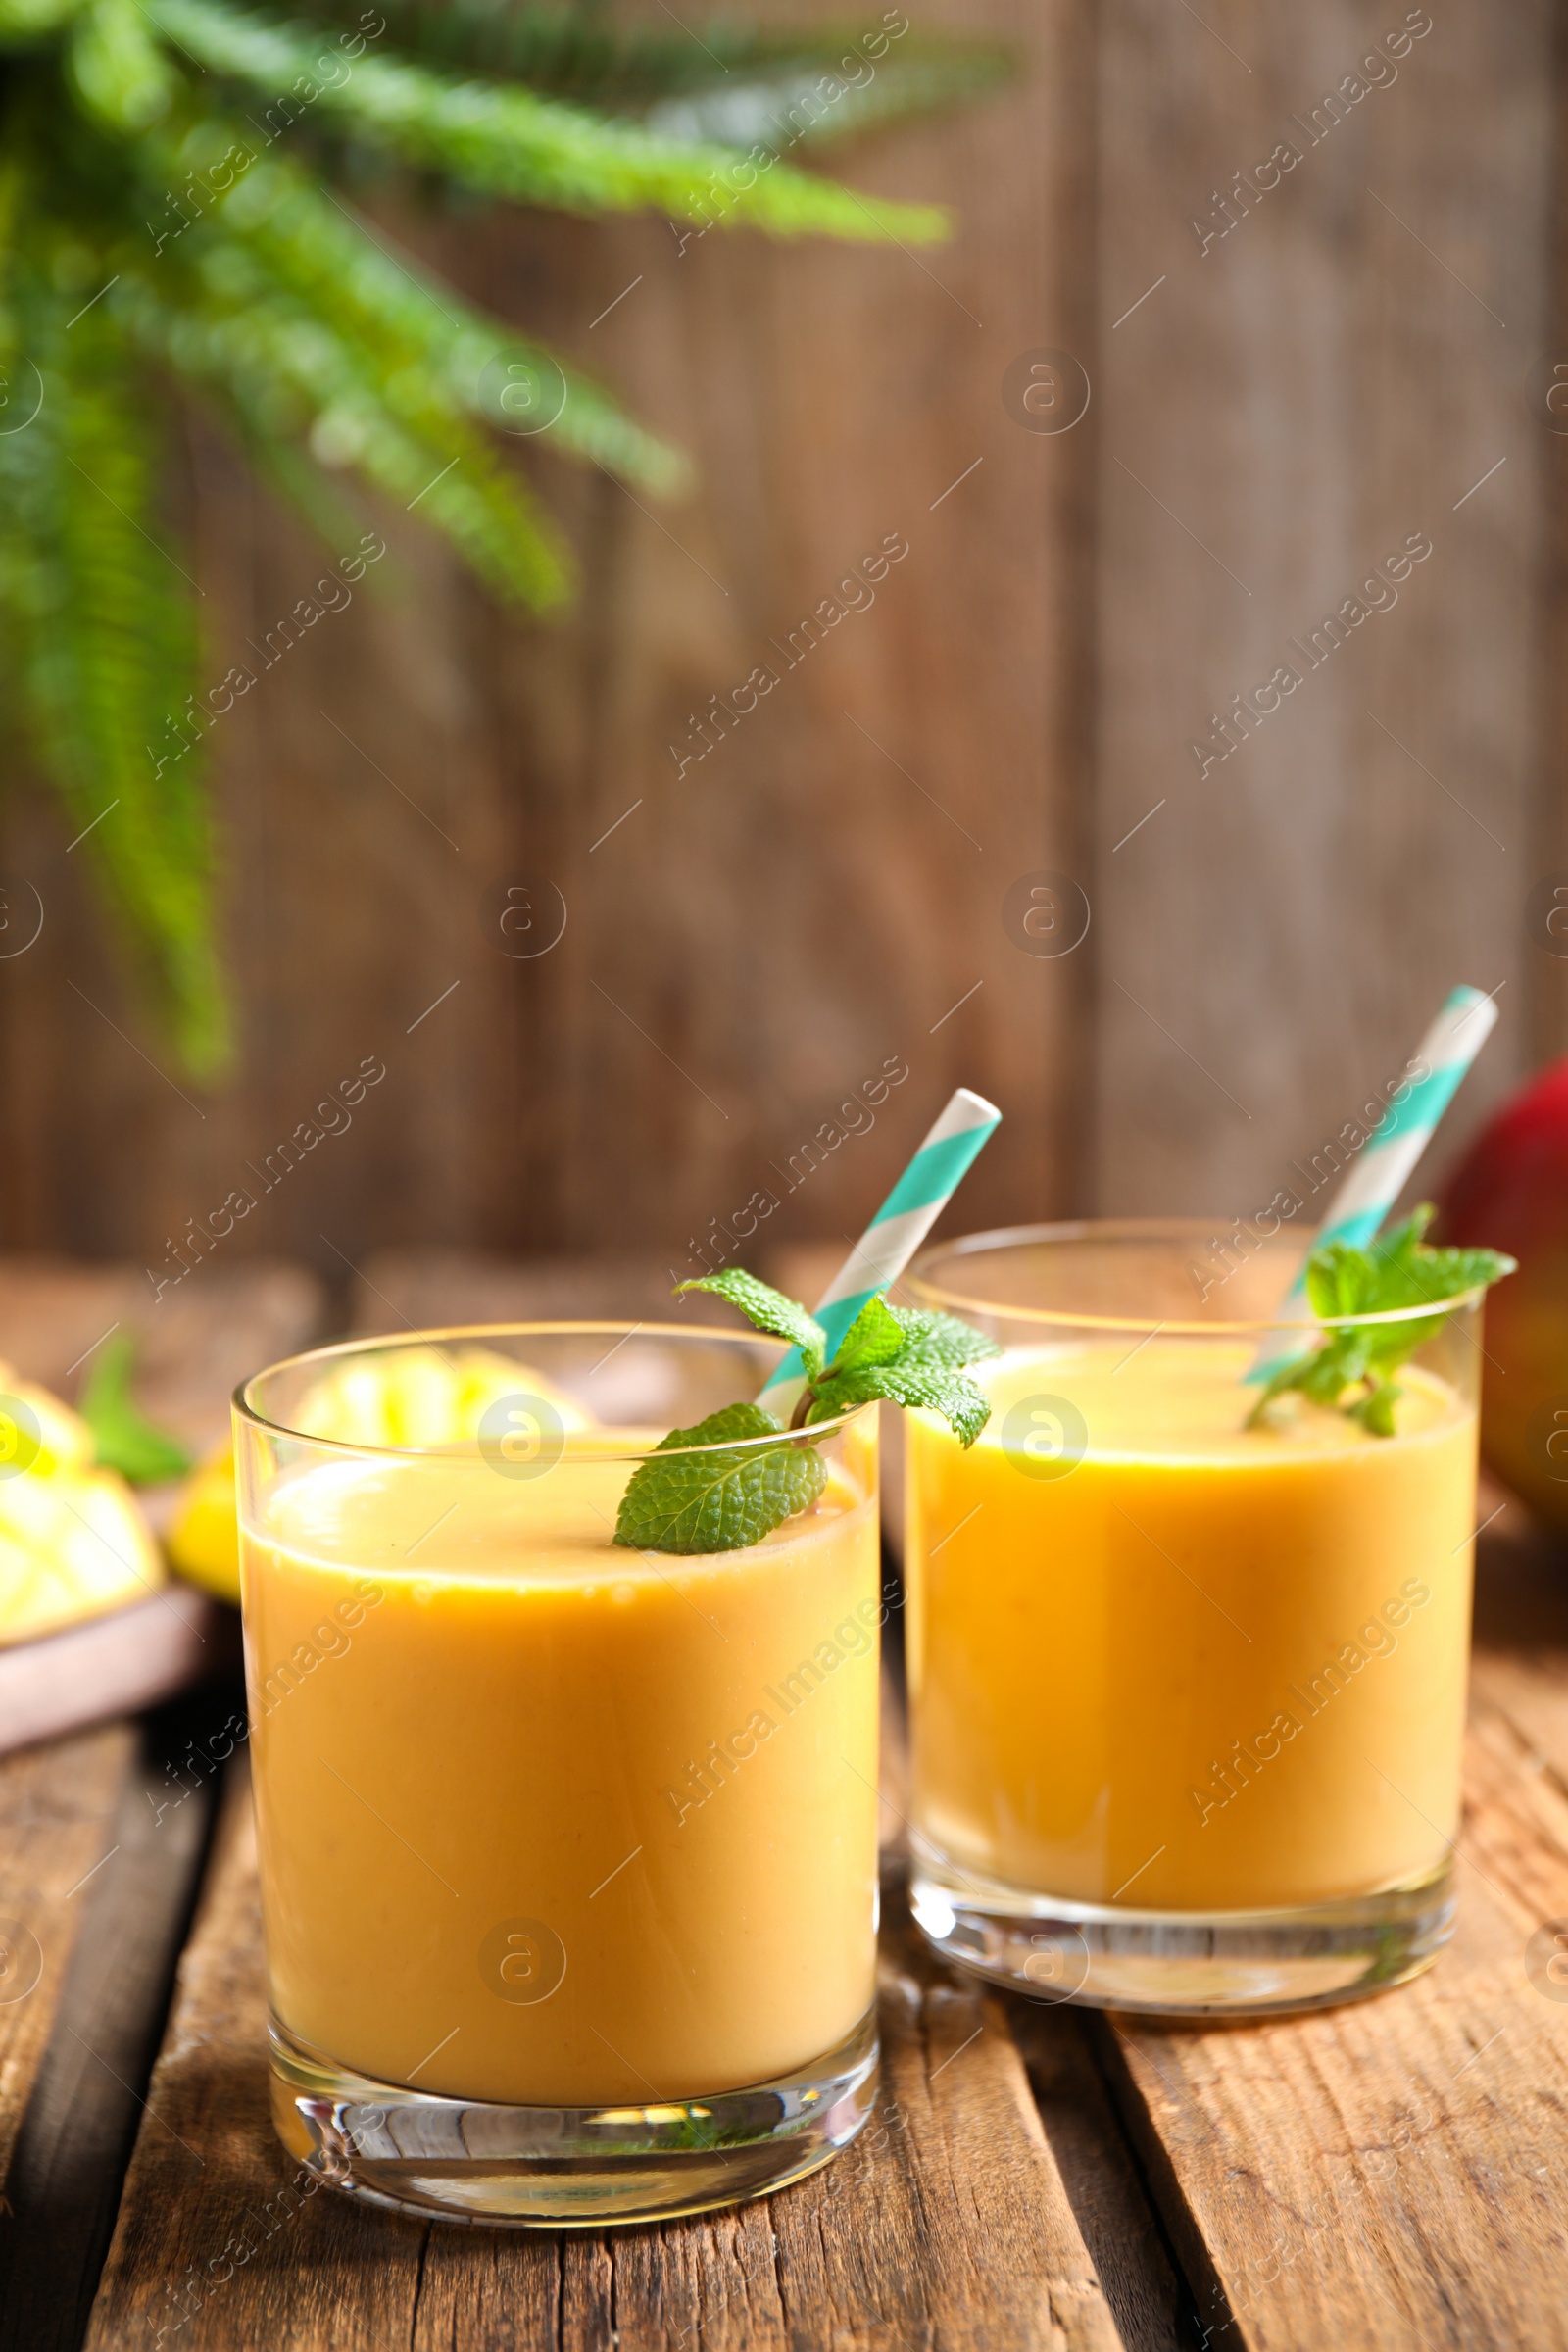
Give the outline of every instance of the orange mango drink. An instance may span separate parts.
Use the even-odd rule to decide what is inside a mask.
[[[1083,1904],[1207,1913],[1301,1905],[1386,1889],[1439,1869],[1457,1826],[1459,1749],[1468,1648],[1477,1426],[1463,1377],[1406,1364],[1392,1438],[1295,1395],[1271,1407],[1268,1427],[1242,1426],[1258,1393],[1245,1382],[1254,1343],[1223,1332],[1164,1338],[1148,1327],[1013,1348],[976,1373],[994,1403],[991,1424],[968,1454],[927,1414],[910,1416],[907,1553],[914,1819],[921,1843],[952,1870]]]
[[[573,1434],[547,1476],[509,1479],[474,1458],[307,1453],[243,1513],[243,1573],[264,1907],[273,2010],[292,2039],[376,2081],[467,2099],[564,2106],[679,2097],[766,2082],[845,2042],[871,2007],[874,1967],[879,1587],[873,1410],[844,1427],[819,1502],[750,1548],[691,1557],[616,1548],[610,1539],[626,1480],[662,1428],[598,1428]]]

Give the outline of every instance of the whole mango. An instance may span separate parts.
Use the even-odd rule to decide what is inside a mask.
[[[1548,1522],[1568,1532],[1568,1061],[1566,1056],[1512,1097],[1483,1131],[1444,1190],[1436,1238],[1447,1243],[1487,1245],[1507,1251],[1518,1260],[1518,1269],[1490,1295],[1486,1310],[1482,1374],[1482,1451],[1490,1467]]]

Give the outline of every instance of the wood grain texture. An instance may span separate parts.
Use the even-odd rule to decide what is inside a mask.
[[[139,2119],[168,2133],[170,2130],[140,2094],[162,2032],[171,1976],[183,1935],[207,1833],[212,1784],[199,1780],[172,1800],[163,1752],[184,1721],[174,1713],[138,1740],[121,1783],[111,1846],[74,1899],[82,1917],[5,2179],[10,2215],[0,2239],[0,2352],[76,2352],[117,2214],[124,2163]]]
[[[1123,2134],[1097,2058],[1096,2022],[1070,2009],[1016,2000],[1008,2003],[1010,2027],[1025,2063],[1044,2128],[1124,2346],[1131,2352],[1185,2352],[1193,2341],[1191,2298],[1149,2201],[1146,2182]]]
[[[741,2352],[763,2346],[877,2352],[920,2344],[965,2352],[1111,2352],[1119,2340],[1032,2100],[1003,2004],[944,1977],[902,1922],[889,1927],[883,1982],[884,2080],[879,2109],[857,2147],[815,2179],[754,2208],[608,2236],[474,2232],[368,2214],[302,2179],[273,2140],[267,2112],[263,2035],[265,1996],[248,1788],[237,1771],[149,2099],[163,2127],[143,2126],[87,2339],[90,2352],[134,2352],[170,2342],[213,2352],[264,2343],[296,2352],[407,2343],[411,2352],[501,2352],[502,2347],[600,2347],[613,2338],[628,2352]]]
[[[1568,1924],[1568,1787],[1490,1693],[1500,1689],[1510,1704],[1520,1685],[1497,1677],[1487,1647],[1479,1648],[1458,1870],[1458,1931],[1434,1972],[1381,1999],[1318,2015],[1209,2031],[1107,2017],[1101,2039],[1173,2241],[1196,2291],[1206,2343],[1298,2352],[1333,2342],[1376,2343],[1380,2348],[1556,2346],[1568,2342],[1561,2118],[1568,2095],[1568,1990],[1547,1974],[1552,1923]],[[1561,1592],[1542,1573],[1534,1591],[1546,1645],[1561,1613]]]
[[[1568,378],[1568,177],[1560,160],[1568,150],[1568,77],[1559,72],[1550,94],[1556,166],[1548,264],[1550,287],[1538,363],[1529,379],[1525,404],[1527,437],[1536,443],[1543,501],[1543,550],[1535,646],[1537,706],[1540,727],[1539,776],[1527,871],[1520,879],[1525,900],[1533,1061],[1543,1061],[1568,1051],[1568,939],[1546,932],[1528,896],[1536,890],[1556,906],[1568,903],[1555,897],[1557,884],[1568,885],[1568,804],[1554,785],[1554,749],[1568,738],[1568,415],[1560,387]]]
[[[1229,1215],[1255,1211],[1398,1070],[1454,981],[1504,990],[1500,1031],[1444,1131],[1445,1158],[1521,1069],[1531,1049],[1525,902],[1550,787],[1536,727],[1534,606],[1544,433],[1524,399],[1547,316],[1553,200],[1551,12],[1540,5],[1434,9],[1431,31],[1360,80],[1360,63],[1407,12],[1336,0],[1304,12],[1278,0],[1238,0],[1200,11],[1120,0],[1104,13],[1100,90],[1099,576],[1097,1200],[1103,1210]],[[1291,652],[1417,531],[1434,550],[1322,659]],[[1302,680],[1201,776],[1189,745],[1287,662]],[[1285,141],[1300,158],[1259,196],[1257,168]],[[1315,128],[1311,113],[1349,76],[1363,91]],[[1244,173],[1229,231],[1218,198]]]
[[[87,1906],[82,1899],[82,1881],[100,1864],[114,1840],[111,1828],[135,1748],[134,1734],[124,1726],[114,1726],[0,1761],[0,1914],[8,1923],[0,1952],[0,2192],[4,2191],[12,2154]]]

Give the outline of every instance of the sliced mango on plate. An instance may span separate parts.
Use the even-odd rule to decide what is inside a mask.
[[[0,1363],[0,1645],[34,1638],[154,1593],[167,1582],[163,1559],[127,1484],[117,1472],[93,1465],[94,1437],[81,1417],[43,1388],[20,1379],[10,1366]]]

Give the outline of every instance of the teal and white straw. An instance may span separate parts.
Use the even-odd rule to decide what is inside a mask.
[[[829,1359],[867,1299],[898,1280],[1002,1118],[998,1108],[968,1089],[955,1093],[813,1311],[826,1334]],[[789,1349],[762,1390],[759,1401],[787,1421],[805,1386],[799,1349]]]
[[[1419,1046],[1409,1067],[1423,1069],[1401,1101],[1390,1103],[1327,1208],[1317,1239],[1317,1248],[1333,1241],[1363,1249],[1377,1233],[1423,1153],[1441,1118],[1498,1017],[1494,1000],[1467,985],[1452,990]],[[1248,1379],[1261,1382],[1298,1348],[1289,1330],[1271,1333],[1260,1348]],[[1281,1303],[1280,1314],[1287,1322],[1308,1323],[1304,1266]]]

